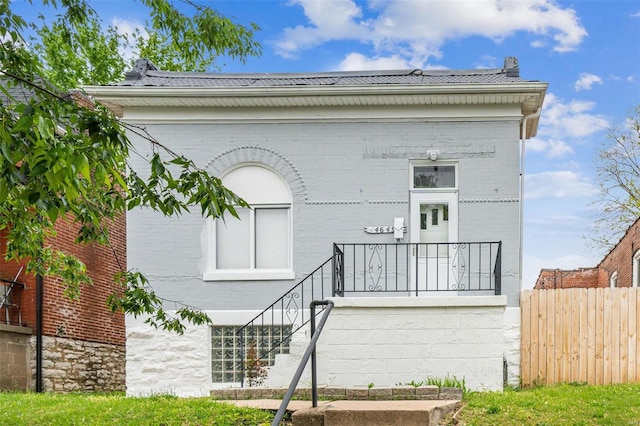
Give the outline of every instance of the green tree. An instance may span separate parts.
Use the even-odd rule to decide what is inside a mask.
[[[46,16],[40,14],[38,21],[28,24],[38,36],[30,38],[30,43],[42,62],[45,77],[60,89],[68,90],[85,85],[98,85],[122,80],[126,69],[131,69],[136,58],[148,58],[161,69],[171,71],[205,71],[217,68],[216,59],[223,55],[244,62],[248,56],[260,55],[261,46],[253,40],[254,31],[260,30],[256,24],[243,26],[209,8],[184,0],[183,3],[192,6],[193,16],[185,16],[169,0],[138,0],[149,8],[150,20],[146,22],[144,28],[138,28],[131,34],[122,33],[117,26],[106,25],[85,0],[59,1],[67,7],[67,13],[60,14],[52,21]],[[129,52],[129,59],[123,57],[124,52]]]
[[[2,126],[0,130],[0,229],[8,233],[6,259],[22,262],[32,274],[62,277],[68,297],[77,298],[83,284],[90,282],[85,266],[74,256],[49,246],[47,242],[55,233],[55,223],[63,218],[71,218],[79,224],[77,242],[109,244],[106,222],[141,204],[167,215],[177,215],[197,207],[203,216],[217,218],[227,213],[237,217],[234,206],[248,206],[245,202],[223,186],[221,181],[200,168],[192,161],[166,148],[141,129],[128,126],[101,105],[91,107],[62,91],[86,83],[101,84],[120,77],[126,63],[114,54],[122,40],[114,28],[101,32],[100,21],[86,0],[48,0],[44,3],[58,12],[56,21],[38,30],[43,42],[30,49],[24,35],[31,24],[11,11],[11,0],[0,0],[0,70],[2,74],[0,88]],[[141,0],[151,11],[151,27],[157,35],[140,48],[146,52],[172,52],[168,60],[178,67],[204,67],[211,64],[217,55],[224,54],[242,59],[259,51],[251,30],[235,24],[208,8],[197,6],[195,15],[190,18],[182,14],[168,0]],[[123,291],[112,295],[108,301],[110,308],[137,315],[147,315],[149,324],[182,333],[185,321],[201,325],[210,321],[200,310],[182,305],[174,317],[163,310],[163,299],[158,297],[140,271],[124,271],[116,278],[123,284]],[[142,135],[154,148],[147,170],[133,170],[127,160],[135,150],[127,137],[127,131]]]
[[[609,250],[616,244],[626,229],[640,217],[640,105],[628,116],[623,126],[609,129],[606,143],[598,151],[596,161],[598,183],[600,196],[594,204],[596,215],[592,228],[590,239],[594,248],[598,250]]]

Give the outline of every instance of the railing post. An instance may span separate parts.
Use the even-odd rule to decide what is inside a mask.
[[[344,253],[335,242],[333,245],[332,272],[332,296],[344,296]]]
[[[502,241],[498,242],[498,248],[496,256],[496,264],[494,273],[495,275],[495,294],[497,295],[501,295],[501,251]]]
[[[337,265],[337,246],[334,242],[333,244],[333,248],[332,267],[332,297],[336,297],[337,277],[337,273],[336,269]]]
[[[415,287],[415,296],[418,297],[419,295],[419,291],[418,287],[419,283],[419,253],[420,245],[417,242],[412,248],[412,254],[415,264],[415,278],[413,279]],[[428,243],[425,248],[426,252],[426,256],[427,260],[425,273],[426,275],[425,280],[426,286],[426,290],[428,290]],[[411,279],[409,276],[407,279]]]
[[[317,392],[317,377],[316,354],[316,345],[313,345],[313,350],[311,354],[311,373],[312,395],[312,407],[317,407],[317,401],[318,397]],[[311,315],[310,320],[310,328],[311,336],[313,336],[315,332],[316,328],[316,303],[313,301],[310,305],[310,311]]]

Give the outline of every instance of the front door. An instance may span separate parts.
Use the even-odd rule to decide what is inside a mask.
[[[412,192],[410,204],[410,223],[412,250],[412,259],[411,270],[413,290],[417,288],[418,293],[426,291],[435,292],[456,289],[453,285],[457,279],[454,264],[454,258],[457,247],[453,243],[457,242],[458,226],[458,216],[457,193],[449,192]]]

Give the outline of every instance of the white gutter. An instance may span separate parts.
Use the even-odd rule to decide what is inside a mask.
[[[129,98],[146,97],[150,98],[165,97],[194,98],[211,97],[254,97],[275,96],[282,97],[308,95],[312,96],[325,95],[379,95],[383,94],[396,95],[439,94],[517,94],[527,95],[537,94],[547,87],[546,83],[533,82],[503,84],[498,83],[490,84],[429,84],[348,86],[264,86],[258,87],[252,86],[214,87],[173,87],[151,86],[84,86],[82,91],[96,98]]]
[[[525,151],[526,131],[527,121],[531,118],[538,118],[541,113],[541,107],[537,107],[536,111],[530,114],[523,116],[521,120],[521,137],[520,144],[521,148],[520,171],[520,197],[519,220],[520,224],[519,229],[519,287],[520,292],[522,291],[523,271],[523,237],[524,189],[525,165]]]

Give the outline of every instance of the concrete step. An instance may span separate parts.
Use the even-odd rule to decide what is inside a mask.
[[[348,400],[330,401],[320,401],[317,408],[311,407],[311,401],[292,400],[286,409],[292,413],[292,420],[293,426],[376,426],[380,425],[425,426],[437,426],[442,417],[449,413],[453,413],[461,403],[459,400],[417,400],[361,401]],[[277,411],[281,400],[247,400],[225,401],[241,406]]]
[[[437,426],[442,418],[446,414],[454,412],[459,405],[460,401],[439,400],[435,401],[404,400],[398,401],[334,401],[322,404],[315,408],[300,409],[294,412],[292,416],[293,426],[374,426],[391,425],[414,426]]]

